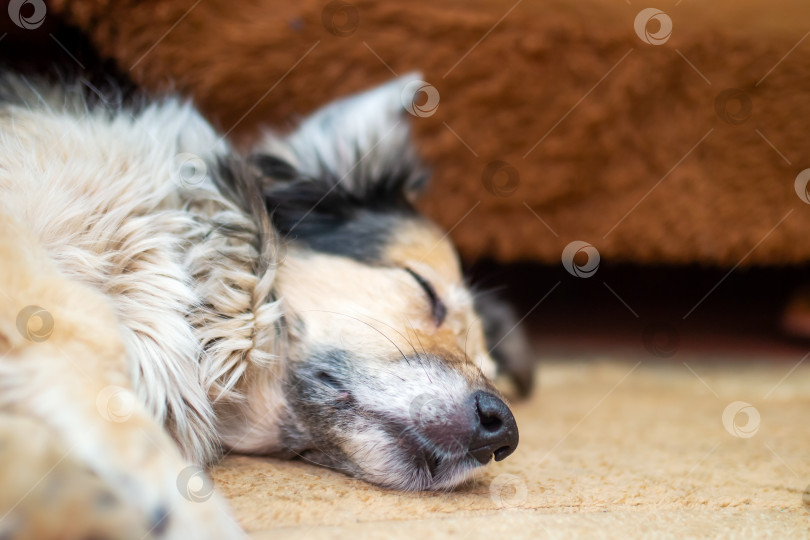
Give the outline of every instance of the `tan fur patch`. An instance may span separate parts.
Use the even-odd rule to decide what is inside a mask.
[[[458,255],[445,234],[435,226],[426,221],[405,221],[398,227],[391,244],[385,249],[385,259],[396,265],[403,267],[416,262],[429,266],[446,280],[454,282],[459,282],[462,278]]]
[[[474,311],[470,293],[465,287],[457,254],[440,230],[427,221],[406,220],[393,232],[391,243],[384,251],[382,267],[374,267],[342,257],[292,249],[277,276],[277,287],[289,310],[302,318],[307,334],[304,343],[330,343],[343,341],[360,344],[359,350],[374,351],[381,358],[396,358],[404,354],[431,353],[456,366],[473,382],[481,377],[480,368],[487,377],[494,377],[495,367],[488,355],[480,321]],[[433,320],[429,300],[419,284],[406,271],[407,267],[429,282],[447,309],[446,318],[438,328]]]

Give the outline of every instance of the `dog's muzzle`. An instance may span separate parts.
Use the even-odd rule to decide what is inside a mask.
[[[456,410],[445,414],[441,420],[423,429],[421,435],[427,439],[436,449],[465,454],[472,457],[480,464],[487,464],[493,457],[497,461],[502,460],[514,452],[518,444],[519,436],[518,429],[513,415],[507,405],[498,397],[491,393],[479,390],[474,393]]]

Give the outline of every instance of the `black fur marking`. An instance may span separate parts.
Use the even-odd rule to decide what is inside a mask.
[[[322,165],[323,172],[317,179],[299,176],[292,166],[275,156],[255,155],[250,160],[264,175],[263,196],[275,228],[285,238],[300,242],[316,251],[350,257],[361,262],[372,263],[378,262],[396,227],[404,219],[417,219],[418,215],[408,199],[409,194],[417,192],[425,182],[426,175],[417,167],[411,169],[399,168],[372,179],[361,169],[354,178],[336,178]]]
[[[102,58],[87,36],[79,29],[67,23],[54,13],[49,12],[40,26],[34,29],[22,29],[12,24],[9,17],[0,17],[0,32],[4,37],[0,42],[0,73],[12,73],[36,81],[41,81],[68,91],[80,92],[84,102],[90,110],[100,105],[114,111],[124,107],[136,112],[148,102],[130,78],[118,68],[112,59]],[[5,88],[0,88],[0,100],[16,100],[14,95],[9,95]]]
[[[255,166],[265,177],[281,181],[287,181],[294,180],[298,175],[296,170],[287,162],[275,156],[267,154],[254,154],[248,157],[248,163]]]
[[[218,173],[213,175],[214,183],[221,193],[227,197],[249,215],[256,226],[255,230],[243,231],[229,230],[223,225],[217,229],[223,232],[235,236],[242,236],[249,239],[259,255],[254,264],[253,271],[258,275],[264,274],[271,265],[276,263],[273,256],[279,252],[278,239],[273,230],[259,187],[259,181],[254,171],[243,160],[233,156],[219,159],[214,170]]]
[[[296,363],[288,374],[284,384],[284,392],[291,404],[286,413],[281,428],[281,444],[286,450],[281,455],[287,457],[298,456],[331,467],[335,465],[351,475],[355,472],[346,468],[350,461],[339,449],[339,442],[353,415],[354,400],[345,389],[354,375],[351,368],[350,353],[339,348],[322,351],[313,351],[306,362]],[[318,449],[317,455],[311,453],[313,447]],[[301,452],[311,451],[307,456],[301,456]],[[323,462],[326,456],[332,456],[330,460]]]

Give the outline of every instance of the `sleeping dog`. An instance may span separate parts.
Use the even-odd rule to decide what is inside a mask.
[[[488,461],[506,458],[518,445],[518,430],[512,414],[492,382],[498,369],[487,347],[486,329],[505,337],[508,314],[484,325],[448,238],[413,208],[427,177],[413,149],[404,104],[413,100],[413,75],[321,108],[290,134],[267,133],[252,152],[241,158],[191,105],[175,97],[123,102],[85,80],[66,85],[7,74],[0,84],[0,476],[0,538],[66,538],[230,538],[240,534],[219,497],[195,497],[188,481],[208,465],[229,451],[306,459],[384,487],[405,490],[440,490],[455,487]],[[502,366],[525,387],[530,372],[506,354]]]

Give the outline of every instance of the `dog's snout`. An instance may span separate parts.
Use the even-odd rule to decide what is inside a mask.
[[[476,413],[476,423],[470,443],[469,453],[482,464],[488,463],[494,454],[495,461],[502,460],[514,452],[518,444],[519,436],[517,425],[513,415],[507,405],[495,395],[482,391],[478,391],[470,397]]]

